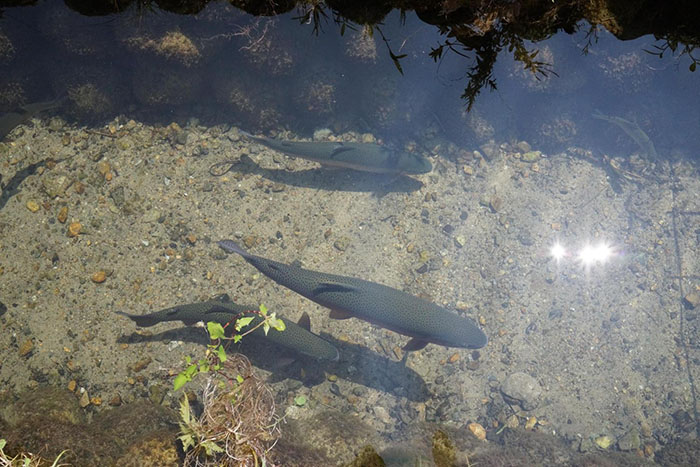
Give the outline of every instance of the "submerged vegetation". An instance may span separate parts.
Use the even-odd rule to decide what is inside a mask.
[[[695,71],[699,59],[693,55],[700,43],[700,26],[692,20],[700,14],[699,3],[692,1],[645,3],[627,1],[595,2],[572,0],[541,2],[474,0],[453,1],[445,0],[402,2],[356,3],[350,2],[324,2],[316,0],[274,2],[262,1],[232,2],[235,6],[254,16],[275,16],[296,10],[295,18],[303,24],[311,24],[316,35],[323,30],[323,24],[330,21],[336,24],[341,35],[348,29],[378,33],[385,45],[390,59],[399,72],[403,74],[401,46],[392,46],[380,27],[393,9],[400,10],[402,21],[408,11],[414,11],[423,22],[435,26],[445,38],[440,44],[430,47],[430,56],[437,61],[449,52],[464,58],[466,62],[464,75],[466,85],[462,95],[470,110],[482,88],[496,89],[497,84],[493,76],[494,65],[501,51],[506,50],[527,70],[541,78],[553,73],[552,64],[538,58],[538,49],[535,44],[561,31],[572,34],[583,28],[604,28],[622,40],[631,40],[651,33],[659,42],[651,52],[661,57],[669,51],[678,58],[688,57],[690,70]],[[134,3],[141,12],[156,10],[150,0],[138,1],[71,2],[70,7],[86,15],[111,14],[125,11]],[[184,1],[175,3],[158,3],[158,8],[183,14],[197,14],[205,8],[207,1]]]
[[[247,358],[240,354],[234,354],[225,361],[217,372],[225,381],[212,375],[208,378],[202,394],[202,413],[198,418],[192,413],[187,395],[183,397],[180,410],[180,439],[186,452],[185,466],[245,466],[270,465],[270,452],[280,435],[279,423],[280,419],[275,412],[274,395],[269,387],[255,372]]]
[[[187,368],[176,376],[173,389],[178,390],[199,373],[208,373],[202,396],[202,414],[197,418],[192,412],[188,396],[184,396],[180,406],[180,440],[186,453],[185,466],[245,466],[270,465],[269,452],[275,444],[280,434],[278,425],[280,420],[275,411],[274,396],[270,388],[255,372],[248,359],[240,354],[227,355],[222,342],[237,342],[260,327],[267,333],[271,327],[282,332],[285,328],[284,322],[268,311],[264,305],[260,305],[258,312],[264,319],[256,325],[248,328],[254,317],[233,317],[231,322],[224,326],[215,322],[207,322],[207,328],[211,342],[207,347],[205,357],[193,363],[190,357],[186,358]],[[225,328],[232,324],[235,332],[227,336]]]

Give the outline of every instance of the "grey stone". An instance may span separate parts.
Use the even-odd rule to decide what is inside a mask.
[[[517,372],[508,376],[501,386],[501,391],[508,403],[520,405],[524,410],[532,410],[537,407],[542,391],[538,382],[531,376],[525,373]]]

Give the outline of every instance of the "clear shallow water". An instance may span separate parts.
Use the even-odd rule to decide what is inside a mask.
[[[494,70],[498,91],[483,90],[469,114],[463,99],[465,60],[450,54],[437,66],[427,54],[440,35],[409,14],[403,27],[394,14],[382,29],[395,54],[404,54],[399,75],[377,33],[372,40],[350,30],[342,38],[332,23],[317,37],[289,16],[255,19],[218,4],[194,16],[131,11],[119,16],[87,18],[51,4],[36,8],[6,10],[0,29],[12,46],[2,63],[3,110],[68,95],[59,111],[39,115],[6,138],[2,146],[2,284],[4,361],[0,375],[7,390],[18,393],[48,384],[64,387],[71,381],[102,401],[79,410],[99,414],[117,394],[124,404],[168,391],[185,355],[200,355],[206,340],[200,329],[166,332],[179,326],[163,324],[144,338],[114,310],[139,314],[228,293],[239,303],[262,303],[295,321],[308,311],[313,329],[339,348],[341,361],[325,365],[300,360],[280,369],[278,352],[253,346],[245,352],[271,383],[279,409],[291,423],[280,444],[290,460],[312,455],[297,446],[323,446],[325,458],[348,462],[366,441],[390,454],[408,443],[427,454],[436,428],[447,429],[464,454],[501,445],[496,434],[535,419],[534,432],[556,436],[575,452],[593,452],[609,438],[612,450],[659,452],[675,441],[694,436],[694,309],[687,299],[697,288],[697,137],[698,108],[694,80],[683,58],[662,60],[645,53],[652,39],[620,42],[603,31],[584,57],[585,34],[559,35],[536,45],[557,74],[537,81],[503,52]],[[426,298],[480,322],[491,343],[477,352],[433,346],[409,355],[405,366],[398,361],[407,338],[358,320],[330,320],[327,311],[271,282],[238,258],[222,256],[214,242],[230,236],[248,244],[254,253],[283,262],[299,260],[307,268],[379,282]],[[434,172],[409,179],[324,170],[309,162],[287,158],[241,138],[237,129],[309,140],[318,129],[355,140],[372,139],[419,152],[432,160]],[[653,141],[655,157],[618,124],[592,117],[595,112],[622,119]],[[491,444],[477,444],[466,426],[479,422],[490,434]],[[223,177],[211,176],[210,165],[230,159],[237,161]],[[607,245],[611,257],[584,260],[586,246],[602,253]],[[559,261],[549,256],[556,241],[566,249]],[[178,393],[166,393],[163,404],[177,406]],[[81,223],[80,235],[71,237],[70,224]],[[104,270],[104,283],[92,278]],[[294,403],[303,394],[309,404]]]

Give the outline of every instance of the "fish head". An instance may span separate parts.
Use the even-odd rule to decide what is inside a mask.
[[[428,159],[416,153],[403,153],[399,165],[403,173],[410,174],[422,174],[432,172],[432,164]]]

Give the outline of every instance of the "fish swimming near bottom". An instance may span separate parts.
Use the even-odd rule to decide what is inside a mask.
[[[358,318],[412,338],[405,346],[404,350],[420,350],[429,343],[433,343],[446,346],[476,349],[485,346],[488,340],[486,336],[471,319],[457,315],[442,307],[399,290],[383,285],[365,280],[303,269],[299,267],[270,260],[249,253],[231,240],[218,241],[220,247],[230,253],[237,253],[266,276],[278,283],[323,306],[332,309],[330,317],[337,319]]]
[[[273,150],[320,163],[329,166],[348,168],[360,171],[391,174],[419,174],[428,173],[433,169],[429,160],[417,154],[392,150],[385,146],[368,143],[316,141],[295,141],[281,140],[254,136],[249,133],[241,131],[243,135]]]
[[[216,322],[224,325],[231,323],[226,329],[232,329],[237,319],[243,317],[254,317],[247,328],[251,329],[262,321],[262,317],[258,314],[250,311],[258,308],[239,305],[223,298],[213,300],[176,306],[148,314],[142,315],[135,315],[122,312],[116,312],[132,319],[138,326],[147,327],[166,321],[181,321],[187,325],[191,325],[201,322]],[[266,337],[262,328],[258,328],[251,334],[263,337],[270,341],[300,353],[317,359],[337,361],[339,357],[338,350],[330,343],[310,331],[310,323],[308,314],[304,313],[298,323],[281,318],[285,325],[285,330],[281,332],[271,327]]]
[[[0,142],[16,127],[21,124],[26,122],[33,117],[38,114],[46,111],[55,109],[61,106],[65,99],[65,97],[49,101],[37,102],[24,105],[16,111],[8,112],[0,115]]]

